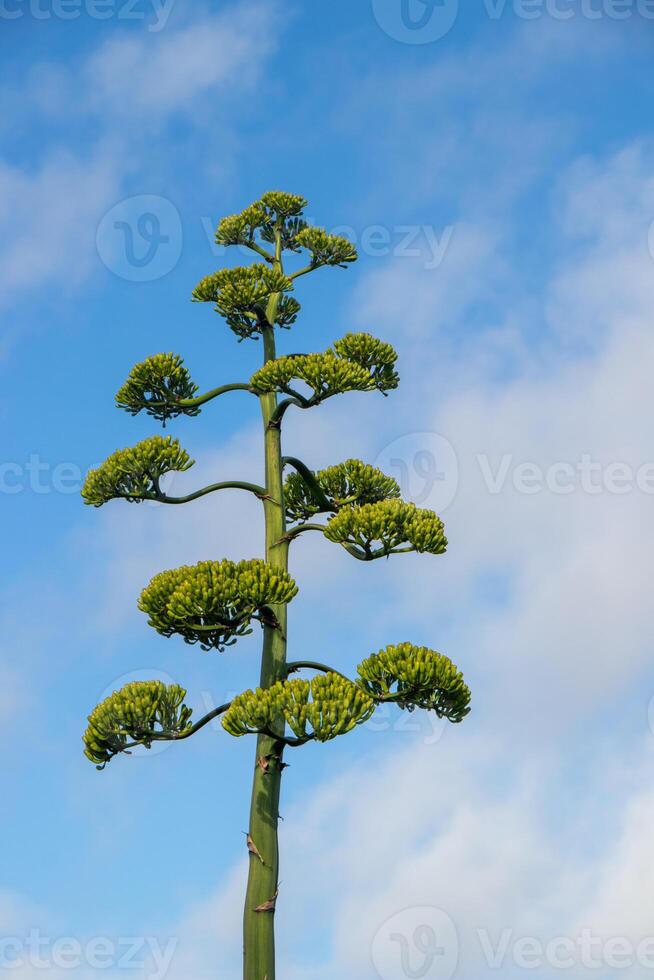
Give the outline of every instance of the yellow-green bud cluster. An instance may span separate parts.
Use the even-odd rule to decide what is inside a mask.
[[[221,245],[256,246],[256,237],[258,233],[264,242],[274,243],[276,230],[281,233],[282,247],[294,251],[300,251],[300,246],[295,237],[307,226],[301,215],[308,202],[302,197],[281,192],[269,192],[239,213],[222,218],[216,233],[216,242]]]
[[[163,636],[181,635],[188,644],[199,643],[204,650],[221,649],[236,642],[238,637],[249,633],[252,619],[271,621],[270,605],[289,603],[298,591],[294,581],[287,572],[275,568],[260,559],[237,562],[225,561],[208,561],[163,572],[155,576],[141,594],[138,607],[149,616],[149,624]]]
[[[250,384],[259,394],[276,391],[290,393],[292,381],[302,381],[313,390],[312,400],[314,404],[340,393],[351,391],[385,390],[397,387],[398,375],[388,363],[390,345],[383,344],[366,334],[349,334],[326,352],[303,355],[289,355],[270,361],[253,375]],[[356,337],[362,338],[360,348],[371,348],[370,341],[379,344],[382,358],[381,362],[376,362],[371,352],[365,360],[359,350],[355,350],[355,356],[350,356],[349,350],[356,347]]]
[[[225,217],[219,223],[215,238],[218,245],[247,245],[253,242],[257,231],[263,227],[268,220],[266,211],[260,202],[255,202],[239,213]]]
[[[116,451],[98,468],[89,472],[81,492],[85,503],[98,507],[113,499],[122,498],[137,502],[155,496],[159,489],[159,481],[164,474],[174,471],[181,472],[188,470],[194,463],[176,438],[155,436],[142,441],[133,447]]]
[[[334,349],[339,356],[358,364],[369,372],[373,378],[378,389],[384,391],[396,388],[399,382],[399,377],[395,369],[398,356],[391,344],[384,342],[365,332],[349,333],[334,343]]]
[[[334,673],[328,673],[307,681],[298,679],[278,683],[266,689],[249,690],[235,698],[222,720],[225,730],[235,736],[271,731],[279,718],[283,717],[296,738],[304,741],[312,738],[324,742],[346,733],[369,719],[375,709],[375,702],[360,686]]]
[[[183,703],[187,692],[178,685],[167,685],[160,681],[140,681],[130,683],[113,693],[96,707],[88,718],[89,723],[83,738],[85,755],[100,768],[104,767],[111,758],[125,749],[128,743],[138,742],[149,748],[155,734],[180,734],[189,727],[192,711]]]
[[[296,241],[304,248],[311,252],[312,258],[312,265],[316,267],[326,265],[346,267],[348,263],[356,261],[358,257],[356,248],[347,238],[327,233],[324,229],[316,227],[305,227],[295,237]]]
[[[116,404],[134,416],[143,411],[164,423],[169,419],[183,414],[194,416],[199,414],[200,409],[196,407],[183,407],[179,405],[180,400],[194,398],[198,390],[180,356],[172,353],[161,353],[150,357],[134,366],[125,382],[116,395]]]
[[[260,324],[265,316],[265,307],[270,296],[274,293],[292,291],[293,282],[281,272],[262,263],[256,263],[250,266],[221,270],[204,278],[193,291],[193,300],[203,302],[213,302],[217,312],[223,316],[230,327],[241,339],[252,336],[260,330]]]
[[[468,713],[471,695],[461,673],[448,657],[425,647],[417,647],[407,642],[397,645],[391,645],[363,661],[357,669],[364,689],[372,698],[393,701],[402,707],[412,709],[417,707],[435,711],[438,716],[458,724]]]
[[[318,471],[315,475],[316,481],[330,505],[327,509],[316,497],[315,492],[299,473],[290,473],[285,482],[284,493],[287,517],[293,521],[306,521],[316,514],[329,510],[335,512],[347,505],[371,503],[400,497],[400,488],[394,479],[385,475],[381,470],[355,459],[350,459],[340,464]]]
[[[393,499],[364,505],[343,508],[329,521],[325,529],[325,537],[333,542],[361,548],[368,559],[383,557],[400,549],[435,554],[443,554],[447,546],[443,523],[433,511],[418,508],[413,504]]]
[[[289,219],[288,218],[300,216],[308,203],[304,197],[280,191],[271,191],[263,194],[260,200],[261,205],[265,208],[271,218]]]

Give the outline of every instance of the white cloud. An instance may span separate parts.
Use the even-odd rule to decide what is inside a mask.
[[[207,105],[204,97],[211,95],[211,112],[216,113],[216,97],[221,94],[226,101],[223,108],[229,109],[238,91],[255,86],[268,59],[276,45],[276,4],[258,1],[250,5],[236,4],[215,15],[205,15],[187,24],[170,25],[162,32],[111,39],[87,59],[82,69],[88,98],[82,109],[112,113],[113,117],[135,116],[146,126],[172,113],[182,112],[188,119],[201,118]]]
[[[4,204],[0,212],[0,227],[4,244],[0,251],[0,300],[5,303],[15,300],[17,293],[47,291],[57,296],[79,286],[99,264],[95,249],[95,234],[98,220],[119,193],[120,177],[116,158],[108,145],[102,145],[87,159],[78,158],[67,152],[55,153],[31,172],[0,162],[0,195]]]

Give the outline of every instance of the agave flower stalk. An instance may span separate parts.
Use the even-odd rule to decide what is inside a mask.
[[[447,547],[444,525],[436,514],[403,501],[395,479],[355,458],[316,471],[298,457],[282,455],[282,429],[287,410],[312,410],[331,397],[348,392],[390,393],[399,383],[393,346],[367,333],[347,333],[324,352],[277,356],[277,330],[291,328],[302,308],[294,295],[296,280],[324,267],[347,268],[358,256],[349,240],[308,225],[303,216],[307,201],[294,194],[270,191],[240,213],[224,218],[217,227],[216,242],[251,250],[257,259],[252,265],[220,270],[206,276],[193,291],[193,300],[211,303],[239,340],[260,340],[264,360],[248,380],[221,384],[202,393],[178,353],[157,353],[134,367],[115,397],[117,406],[133,415],[144,413],[165,425],[182,415],[197,417],[212,401],[236,391],[258,399],[262,419],[265,478],[263,485],[227,478],[179,497],[167,494],[161,483],[169,473],[190,471],[195,463],[175,437],[155,435],[130,448],[117,451],[87,476],[82,492],[85,503],[99,507],[119,498],[135,504],[148,499],[176,506],[228,488],[252,494],[262,503],[265,530],[263,557],[234,562],[210,555],[193,565],[159,572],[144,589],[138,603],[153,630],[209,651],[224,651],[259,627],[263,635],[259,677],[242,694],[194,722],[184,688],[155,681],[131,682],[92,710],[84,737],[85,755],[100,769],[138,744],[150,748],[155,741],[185,741],[220,716],[224,731],[234,737],[254,736],[256,744],[247,846],[250,864],[244,912],[244,980],[275,980],[275,923],[279,892],[278,821],[285,751],[312,742],[327,742],[364,724],[381,704],[393,703],[400,710],[427,710],[458,724],[469,712],[470,692],[458,668],[442,653],[406,642],[363,658],[352,678],[318,661],[287,661],[288,607],[298,590],[289,570],[289,550],[302,533],[317,532],[359,560],[368,561],[408,552],[442,555]]]

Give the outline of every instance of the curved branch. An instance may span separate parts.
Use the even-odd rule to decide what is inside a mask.
[[[287,275],[292,281],[307,274],[322,266],[325,263],[312,263],[307,266],[302,268],[294,273]]]
[[[254,393],[250,385],[245,383],[235,383],[221,386],[211,390],[199,396],[192,398],[181,399],[171,402],[163,402],[149,401],[145,407],[164,408],[168,407],[197,408],[225,393],[242,390]]]
[[[273,413],[268,424],[272,428],[279,428],[286,412],[290,406],[295,405],[303,410],[311,407],[318,402],[294,396],[281,401]]]
[[[305,523],[307,524],[300,525],[292,529],[285,535],[276,542],[274,546],[278,546],[289,542],[293,540],[298,536],[305,531],[319,531],[324,533],[325,525],[317,524]]]
[[[297,471],[304,481],[310,488],[316,499],[316,501],[321,507],[323,512],[329,512],[333,510],[331,502],[324,492],[317,480],[314,473],[298,458],[287,456],[282,459],[282,466],[290,465]]]
[[[339,671],[329,666],[317,662],[309,661],[298,661],[294,662],[290,662],[287,666],[289,675],[303,669],[315,670],[324,673],[332,673],[337,675],[346,680],[351,681],[348,677]]]
[[[253,239],[252,239],[244,243],[246,247],[250,249],[258,254],[271,264],[275,262],[275,256],[273,255],[261,246]]]
[[[267,493],[264,487],[254,484],[238,481],[230,481],[215,484],[181,497],[175,497],[169,496],[162,492],[142,494],[119,494],[120,498],[132,501],[153,501],[167,504],[176,505],[187,503],[217,491],[229,489],[239,489],[253,493],[259,500],[268,500],[272,499]]]
[[[159,732],[148,734],[148,741],[181,741],[191,737],[230,708],[232,702],[228,702],[213,710],[188,729],[181,733],[167,732]],[[144,741],[135,741],[125,745],[121,752],[145,744]]]
[[[258,731],[252,732],[252,734],[263,735],[275,740],[278,745],[283,745],[289,747],[298,747],[316,739],[315,738],[315,734],[308,735],[303,738],[288,737],[279,735],[279,734],[268,729],[263,729]]]

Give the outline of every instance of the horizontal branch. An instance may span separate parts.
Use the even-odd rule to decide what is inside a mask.
[[[161,491],[153,493],[139,494],[119,494],[120,498],[132,501],[153,501],[173,505],[184,504],[203,497],[211,493],[223,490],[234,489],[244,490],[253,493],[259,500],[271,500],[264,487],[254,484],[238,481],[230,481],[211,485],[187,495],[178,497],[169,496]]]
[[[148,734],[147,741],[181,741],[189,738],[208,725],[210,722],[224,713],[231,707],[231,701],[211,711],[196,723],[188,729],[180,733],[172,732],[157,732]],[[144,741],[135,741],[126,745],[121,751],[124,751],[144,744]]]
[[[233,391],[247,391],[254,394],[253,390],[249,384],[245,383],[235,383],[218,387],[207,392],[199,396],[192,398],[179,399],[175,401],[169,402],[148,401],[144,407],[150,407],[163,409],[169,407],[179,407],[187,409],[193,409],[201,406],[223,394]]]

